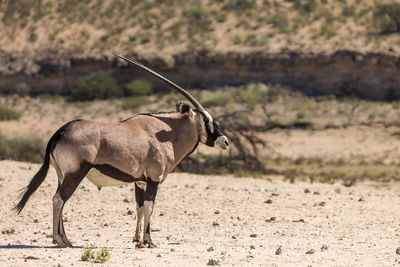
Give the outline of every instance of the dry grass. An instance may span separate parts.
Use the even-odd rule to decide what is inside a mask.
[[[229,153],[220,154],[201,145],[198,151],[192,155],[192,159],[181,166],[181,170],[198,172],[206,170],[219,174],[234,173],[239,176],[260,175],[265,171],[284,175],[288,180],[297,179],[331,182],[340,179],[350,184],[359,179],[375,179],[384,180],[397,179],[398,175],[397,166],[400,162],[400,146],[399,142],[400,130],[400,106],[398,102],[373,102],[344,97],[340,98],[333,96],[311,97],[287,89],[260,84],[251,84],[241,87],[227,87],[214,92],[204,91],[191,91],[203,103],[208,103],[210,112],[217,119],[227,111],[238,111],[257,127],[263,129],[265,123],[275,123],[279,128],[260,130],[255,134],[267,143],[266,147],[259,146],[258,160],[264,165],[248,168],[248,164],[236,159],[237,150],[233,147]],[[8,139],[15,137],[23,139],[27,137],[40,137],[44,143],[61,126],[72,119],[81,118],[105,121],[119,121],[139,113],[166,111],[173,111],[179,98],[175,93],[145,97],[141,96],[129,99],[99,100],[87,102],[66,102],[63,98],[49,96],[38,98],[11,96],[1,98],[0,103],[11,106],[22,115],[19,121],[14,120],[0,122],[1,133]],[[294,125],[301,122],[312,126],[305,129],[285,128],[286,125]],[[247,122],[239,118],[238,124]],[[224,127],[224,119],[218,120]],[[139,99],[139,105],[135,99]]]
[[[2,48],[8,51],[38,50],[55,46],[75,51],[106,52],[117,50],[121,51],[152,52],[156,51],[173,52],[195,49],[206,49],[224,52],[228,50],[246,51],[251,50],[260,50],[274,52],[282,52],[294,49],[329,52],[341,49],[353,49],[361,51],[389,51],[399,52],[399,34],[382,34],[382,20],[387,24],[388,18],[377,12],[377,6],[381,1],[359,0],[344,1],[326,0],[297,0],[293,1],[277,0],[256,0],[198,1],[195,5],[190,1],[176,0],[166,1],[148,0],[144,1],[98,0],[73,1],[27,0],[22,2],[4,1],[0,4],[1,21],[0,26]]]

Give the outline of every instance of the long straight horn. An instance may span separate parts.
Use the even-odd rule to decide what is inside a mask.
[[[180,93],[190,101],[199,111],[208,113],[198,101],[188,92],[178,85],[161,75],[156,72],[145,66],[139,62],[133,59],[130,59],[121,55],[114,53],[113,54],[113,55],[126,61],[138,67],[143,70],[162,81],[166,82],[168,84]]]

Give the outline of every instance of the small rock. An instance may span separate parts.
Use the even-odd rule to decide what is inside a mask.
[[[160,257],[158,258],[162,257],[161,254],[158,254],[157,257]]]
[[[219,223],[215,221],[213,221],[213,226],[216,227],[214,226],[219,226]]]
[[[255,247],[256,246],[252,245],[251,244],[250,249],[255,249]]]
[[[266,222],[275,222],[276,221],[276,217],[270,217],[270,219],[266,219]]]
[[[171,252],[175,252],[175,249],[173,248],[170,249]]]
[[[207,265],[214,266],[220,266],[220,262],[217,260],[211,259],[210,258],[207,264]]]
[[[326,204],[326,202],[324,201],[321,202],[317,205],[321,206],[325,206]]]
[[[236,236],[232,236],[232,239],[236,239]]]
[[[399,246],[396,250],[396,254],[399,255],[400,255],[400,248]]]
[[[311,249],[305,252],[307,253],[304,254],[314,254],[315,252],[315,250],[313,249]]]
[[[275,253],[275,255],[281,255],[282,251],[281,250],[281,246],[279,246]]]
[[[28,260],[37,260],[40,258],[32,256],[28,256],[23,259]]]
[[[128,210],[127,213],[127,215],[133,215],[133,211],[132,210]]]
[[[165,214],[166,213],[160,212],[159,216],[164,216]]]
[[[322,245],[321,250],[321,251],[328,250],[328,246],[326,245]]]
[[[307,187],[304,191],[304,193],[310,193],[311,192]]]
[[[255,238],[257,237],[257,234],[250,234],[250,237]]]
[[[213,213],[217,214],[220,214],[220,212],[218,210]]]
[[[108,223],[104,223],[105,228],[106,227],[110,225]]]
[[[39,222],[38,219],[34,219],[33,221],[34,223],[38,223]]]
[[[291,222],[300,222],[305,223],[304,219],[300,219],[298,220],[294,220]]]
[[[210,247],[206,250],[209,252],[210,252],[214,251],[213,247]]]
[[[5,234],[11,234],[15,233],[15,230],[14,229],[10,229],[8,230],[4,230],[0,233]]]
[[[264,202],[264,203],[269,204],[273,203],[272,202],[272,201],[273,200],[269,199],[265,201]]]
[[[315,195],[320,195],[320,193],[316,191],[317,192],[312,193]]]
[[[95,235],[98,237],[102,236],[98,233]]]
[[[31,240],[31,242],[36,243],[37,241],[38,240],[35,239]]]
[[[362,198],[364,197],[360,197],[358,201],[359,202],[361,202],[366,201]]]
[[[277,193],[271,193],[271,196],[279,196],[279,194]]]

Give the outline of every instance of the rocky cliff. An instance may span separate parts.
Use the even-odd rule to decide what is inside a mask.
[[[302,91],[311,95],[352,93],[366,99],[381,100],[391,100],[400,98],[400,56],[394,54],[362,53],[351,51],[340,51],[330,54],[320,54],[293,52],[274,54],[260,52],[246,53],[231,52],[220,54],[203,51],[174,54],[133,54],[129,55],[160,72],[179,84],[187,88],[213,89],[220,86],[244,84],[254,82],[259,82],[285,85]],[[28,54],[11,55],[0,51],[0,79],[26,83],[32,88],[33,94],[46,93],[67,94],[78,78],[94,71],[105,71],[111,73],[118,82],[123,83],[142,76],[141,72],[128,67],[125,62],[118,61],[111,55],[74,53],[55,49],[38,53],[33,56]],[[156,89],[165,88],[162,84],[152,80]]]

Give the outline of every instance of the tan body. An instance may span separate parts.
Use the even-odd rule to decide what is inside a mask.
[[[146,178],[161,183],[166,177],[177,165],[186,156],[198,145],[200,138],[198,134],[203,126],[201,116],[196,113],[192,119],[188,114],[174,113],[164,113],[148,115],[139,115],[119,123],[103,123],[85,120],[79,121],[73,125],[69,131],[57,144],[52,153],[53,159],[52,163],[58,167],[64,176],[66,172],[79,168],[81,163],[85,161],[93,165],[107,164],[131,176],[133,182]]]

